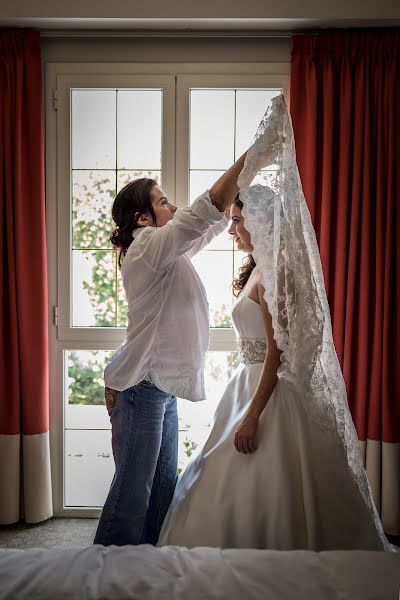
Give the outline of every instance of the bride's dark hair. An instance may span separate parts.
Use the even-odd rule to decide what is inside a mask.
[[[255,268],[256,264],[251,254],[249,254],[246,258],[244,263],[239,270],[239,274],[237,278],[233,280],[232,285],[234,295],[237,297],[240,293],[249,279],[250,275],[254,268]],[[233,203],[242,211],[243,204],[238,195],[237,195]]]

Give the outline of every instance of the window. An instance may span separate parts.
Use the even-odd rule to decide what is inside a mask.
[[[51,343],[54,349],[51,381],[52,403],[52,446],[57,513],[97,509],[103,505],[114,472],[109,423],[103,400],[103,371],[105,363],[125,336],[126,305],[115,255],[108,240],[112,228],[111,209],[114,197],[126,182],[144,175],[155,178],[179,207],[191,202],[206,189],[246,150],[272,97],[280,93],[286,84],[287,74],[251,74],[239,65],[237,74],[196,74],[174,73],[169,65],[163,65],[163,74],[148,74],[157,71],[150,65],[133,66],[138,73],[132,75],[132,65],[74,65],[74,75],[69,74],[67,65],[50,65],[48,76],[48,94],[47,197],[56,192],[58,219],[57,228],[55,206],[48,208],[49,255],[57,246],[58,260],[50,278],[50,303],[54,306],[57,328],[52,328]],[[207,288],[210,304],[211,342],[206,358],[206,385],[208,401],[199,404],[178,399],[180,434],[179,467],[184,468],[190,455],[207,436],[215,408],[238,361],[231,318],[233,298],[231,287],[232,279],[244,257],[235,251],[229,235],[225,232],[192,260]]]
[[[189,144],[189,157],[187,171],[189,175],[189,196],[191,202],[208,188],[244,153],[251,143],[257,128],[272,98],[281,92],[281,89],[208,88],[195,88],[187,86],[190,117],[188,130]],[[193,262],[207,288],[210,307],[210,325],[214,328],[232,328],[231,316],[233,297],[231,286],[233,278],[243,260],[243,254],[235,252],[232,237],[225,232],[219,236],[203,251],[194,257]]]
[[[125,327],[127,316],[124,295],[115,256],[108,239],[112,229],[111,206],[116,193],[131,180],[140,177],[152,177],[161,185],[162,161],[162,113],[163,89],[83,89],[79,88],[70,90],[71,122],[70,132],[71,158],[71,179],[72,263],[71,267],[72,287],[71,327]]]

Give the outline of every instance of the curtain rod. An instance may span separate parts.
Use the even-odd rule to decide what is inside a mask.
[[[215,30],[201,31],[193,31],[189,29],[176,31],[172,30],[109,30],[79,29],[41,29],[40,34],[42,38],[65,37],[78,38],[76,37],[95,38],[101,37],[104,38],[200,38],[290,38],[294,33],[299,34],[317,35],[317,32],[291,31],[222,31]]]

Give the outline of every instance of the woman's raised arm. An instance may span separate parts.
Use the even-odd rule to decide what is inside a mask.
[[[231,205],[239,190],[237,183],[238,177],[243,168],[247,150],[212,186],[209,191],[210,197],[212,202],[220,212],[224,212]]]

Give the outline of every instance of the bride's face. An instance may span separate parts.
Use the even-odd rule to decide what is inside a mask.
[[[251,253],[254,249],[251,243],[251,239],[250,234],[246,229],[244,225],[244,219],[242,215],[241,209],[236,204],[232,204],[230,211],[230,216],[232,221],[230,226],[227,232],[235,237],[234,238],[237,250],[239,250],[247,253]]]

